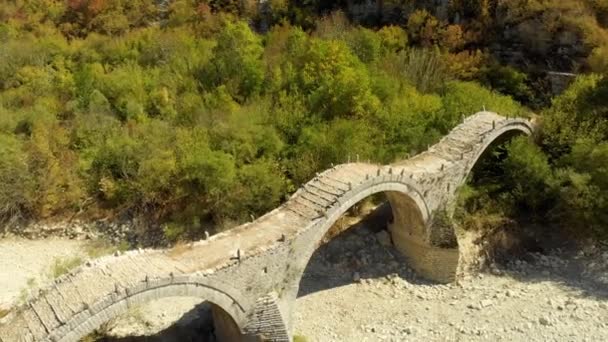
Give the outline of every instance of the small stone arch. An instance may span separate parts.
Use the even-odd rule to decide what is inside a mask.
[[[244,332],[243,328],[246,322],[246,309],[234,297],[220,289],[209,285],[198,279],[180,279],[179,278],[150,280],[145,287],[141,285],[122,290],[121,293],[115,293],[103,296],[94,305],[86,306],[82,311],[63,319],[64,323],[55,328],[47,327],[47,332],[43,334],[33,334],[29,327],[33,326],[29,319],[36,315],[28,314],[33,309],[34,304],[22,309],[13,319],[15,326],[23,326],[23,331],[17,330],[13,331],[14,336],[23,336],[26,340],[39,341],[75,342],[91,333],[104,323],[122,314],[127,313],[130,308],[158,299],[169,297],[189,297],[200,298],[201,302],[208,302],[211,306],[214,318],[218,323],[216,329],[223,340],[232,341],[237,335],[239,340],[243,340]],[[42,294],[36,301],[46,301]]]
[[[476,149],[474,154],[469,161],[466,168],[463,181],[466,179],[479,160],[489,149],[493,145],[498,141],[504,141],[521,134],[531,136],[534,131],[534,127],[530,121],[522,119],[514,119],[499,127],[493,129],[489,135],[483,137],[483,143]]]

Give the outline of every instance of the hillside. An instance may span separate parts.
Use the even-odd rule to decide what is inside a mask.
[[[161,244],[196,238],[228,228],[272,209],[318,171],[353,158],[385,163],[419,153],[455,126],[462,118],[485,108],[509,116],[541,115],[542,131],[535,140],[517,139],[485,160],[463,192],[455,220],[469,228],[519,225],[530,222],[563,227],[576,236],[604,238],[608,232],[608,141],[608,63],[608,3],[604,0],[568,1],[503,1],[499,0],[439,1],[431,6],[427,1],[380,1],[370,7],[357,2],[244,1],[62,0],[10,1],[0,1],[0,222],[9,229],[36,221],[95,220],[136,220],[140,222],[132,244],[153,233],[162,235]],[[567,90],[558,96],[548,71],[580,74]]]

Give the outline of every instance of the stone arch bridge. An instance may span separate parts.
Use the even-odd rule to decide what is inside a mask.
[[[221,341],[290,341],[292,311],[303,271],[323,236],[338,218],[354,204],[375,193],[385,192],[393,210],[393,221],[388,225],[395,245],[405,256],[413,269],[423,276],[439,282],[449,282],[454,279],[459,261],[458,243],[454,231],[432,224],[434,215],[447,206],[479,158],[494,141],[516,134],[532,134],[533,126],[529,120],[507,118],[488,112],[481,112],[466,119],[438,143],[415,157],[386,166],[357,163],[338,165],[321,173],[302,187],[284,204],[254,221],[186,247],[164,250],[133,251],[92,261],[61,277],[29,299],[27,303],[15,308],[0,321],[0,342],[31,341],[78,341],[105,322],[137,305],[162,297],[191,296],[211,303],[216,333]]]

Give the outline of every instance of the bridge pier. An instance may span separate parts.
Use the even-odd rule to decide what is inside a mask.
[[[258,299],[254,309],[250,314],[248,323],[244,330],[246,334],[239,340],[226,340],[229,341],[258,342],[256,341],[271,342],[290,342],[290,329],[288,328],[290,320],[283,313],[278,302],[282,300],[278,298],[276,293],[270,293]],[[288,304],[290,311],[295,303],[295,295],[294,298],[282,298],[288,301],[282,304]]]
[[[398,227],[394,224],[389,224],[389,230],[391,233],[393,242],[396,248],[405,256],[408,261],[408,265],[421,276],[430,280],[442,283],[449,283],[455,281],[459,262],[459,252],[458,248],[442,248],[433,246],[429,243],[421,241],[412,236],[408,236],[408,232],[401,227]]]
[[[422,205],[416,203],[412,197],[392,191],[386,192],[393,214],[392,222],[388,222],[388,229],[391,234],[394,245],[406,258],[410,267],[419,275],[430,280],[442,283],[447,283],[455,281],[459,260],[459,252],[454,233],[450,231],[440,235],[440,227],[431,225],[432,219],[426,211],[422,210]],[[446,247],[439,247],[435,244],[443,242]],[[437,240],[447,240],[434,242],[432,236]]]

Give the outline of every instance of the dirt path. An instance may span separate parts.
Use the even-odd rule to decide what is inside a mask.
[[[85,241],[53,238],[42,240],[31,240],[10,237],[10,238],[0,239],[0,309],[8,307],[15,301],[18,301],[22,291],[38,285],[48,279],[50,270],[53,264],[57,258],[85,257],[84,245]]]
[[[295,331],[310,341],[560,341],[608,341],[608,253],[595,250],[584,253],[568,253],[558,249],[548,255],[533,254],[525,256],[528,261],[516,260],[507,265],[493,267],[492,271],[461,280],[458,284],[442,285],[429,284],[417,279],[390,246],[384,246],[378,241],[384,241],[386,237],[354,228],[316,252],[306,272],[296,304]]]

